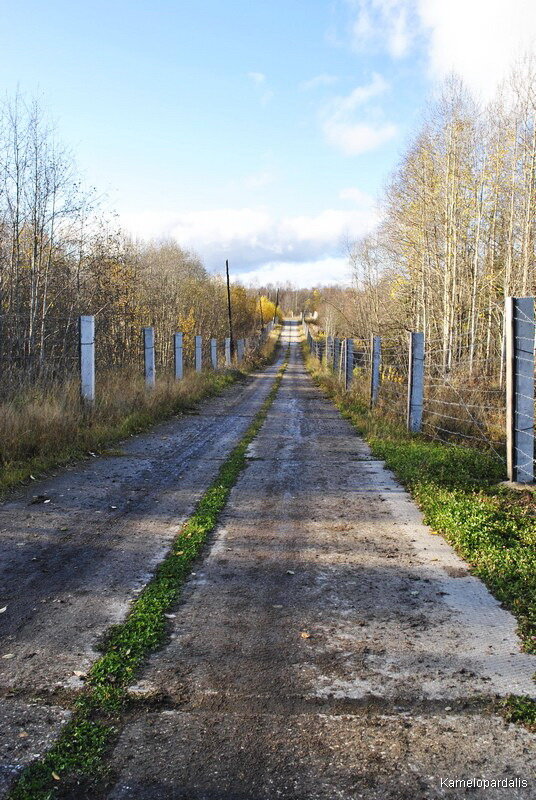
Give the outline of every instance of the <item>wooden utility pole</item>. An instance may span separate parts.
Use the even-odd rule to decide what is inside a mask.
[[[229,271],[229,263],[226,259],[226,276],[227,288],[228,310],[229,331],[230,343],[230,350],[231,360],[234,350],[234,343],[232,323],[231,296],[230,290]]]
[[[260,312],[261,328],[264,328],[264,323],[262,307],[262,295],[259,295],[259,306]]]
[[[276,299],[274,311],[273,321],[275,324],[276,319],[277,311],[279,300],[279,289],[278,287],[276,294]]]

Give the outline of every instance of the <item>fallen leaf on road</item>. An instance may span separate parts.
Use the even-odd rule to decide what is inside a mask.
[[[174,614],[170,613],[166,613],[164,616],[169,619],[173,619],[177,616]]]
[[[287,574],[291,575],[295,575],[295,571],[291,570],[287,570]]]
[[[28,737],[28,733],[24,731],[21,731],[18,736],[20,737],[18,738],[26,738]]]
[[[78,677],[81,678],[86,677],[86,673],[84,672],[75,670],[73,674]]]
[[[13,653],[7,653],[9,654],[5,654],[1,657],[4,659],[9,659],[14,658],[15,654]]]
[[[311,634],[307,632],[303,631],[300,633],[300,637],[304,639],[306,639],[311,638]]]
[[[61,780],[59,775],[54,771],[53,770],[51,774],[54,780],[59,781]]]

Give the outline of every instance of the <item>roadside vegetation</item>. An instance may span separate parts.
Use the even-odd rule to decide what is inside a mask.
[[[335,403],[342,413],[368,442],[374,455],[384,460],[413,496],[423,513],[425,522],[438,534],[442,534],[470,566],[471,570],[516,617],[520,637],[527,652],[536,654],[536,496],[532,491],[515,492],[500,484],[505,478],[503,464],[492,453],[430,440],[418,435],[410,435],[402,425],[370,411],[358,394],[344,391],[332,373],[324,368],[316,358],[305,352],[306,364],[313,377]],[[536,726],[536,704],[528,698],[512,698],[507,707],[507,713],[513,721],[523,721]]]
[[[42,477],[52,469],[76,460],[116,451],[112,446],[119,441],[147,430],[156,423],[192,409],[201,399],[218,394],[234,382],[243,380],[246,372],[272,362],[281,327],[276,325],[263,346],[245,360],[240,369],[226,369],[197,373],[189,370],[181,381],[176,381],[170,376],[159,377],[154,390],[146,390],[142,376],[130,369],[104,375],[99,383],[95,408],[89,413],[80,403],[78,382],[73,380],[64,384],[25,390],[13,398],[0,403],[0,492],[22,482]]]
[[[217,477],[201,498],[194,512],[180,530],[167,556],[157,569],[154,576],[134,602],[125,621],[109,630],[102,642],[102,657],[93,665],[86,679],[86,689],[74,704],[74,717],[63,730],[53,748],[41,759],[30,765],[23,773],[10,794],[10,800],[50,800],[54,798],[93,797],[95,785],[105,777],[104,758],[118,735],[122,712],[126,710],[129,702],[127,690],[146,658],[166,640],[169,624],[165,614],[170,611],[180,595],[182,587],[204,546],[208,536],[215,528],[233,487],[247,462],[247,449],[260,430],[281,384],[288,360],[288,353],[269,394],[241,440],[220,468]]]

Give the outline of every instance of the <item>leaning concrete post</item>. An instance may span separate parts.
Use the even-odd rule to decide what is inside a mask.
[[[95,316],[79,316],[79,352],[80,374],[80,392],[83,403],[89,406],[93,405],[95,398]]]
[[[211,348],[211,365],[214,370],[218,369],[217,350],[217,341],[215,338],[211,338],[210,344]]]
[[[348,390],[352,382],[353,376],[354,345],[353,339],[347,338],[345,341],[345,390]]]
[[[506,362],[507,447],[507,468],[509,480],[520,483],[532,483],[534,479],[534,344],[535,334],[534,297],[517,298],[509,296],[506,300],[505,315]]]
[[[183,333],[175,333],[173,337],[174,353],[174,375],[176,380],[182,379],[183,375]]]
[[[226,337],[225,340],[225,366],[230,368],[231,364],[231,341],[230,337]]]
[[[407,417],[407,430],[414,433],[421,431],[422,426],[424,387],[424,333],[412,332],[409,338],[409,361],[408,384]]]
[[[381,365],[381,337],[377,336],[371,336],[371,378],[370,401],[371,408],[377,404],[380,385]]]
[[[195,338],[195,370],[200,373],[202,369],[202,336],[196,335]]]
[[[155,387],[155,346],[154,327],[145,327],[143,330],[144,365],[145,384],[147,388],[152,389]]]

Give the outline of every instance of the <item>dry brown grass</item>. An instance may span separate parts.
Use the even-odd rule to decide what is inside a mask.
[[[132,369],[97,374],[96,403],[92,410],[85,409],[80,400],[78,380],[71,380],[46,387],[36,387],[22,390],[13,398],[0,402],[0,489],[5,489],[27,479],[41,475],[55,467],[105,449],[115,442],[148,429],[155,423],[187,410],[203,398],[220,393],[225,387],[242,378],[245,372],[263,367],[274,358],[281,328],[276,326],[262,347],[248,356],[241,370],[189,371],[181,381],[176,381],[170,376],[159,376],[154,390],[146,389],[142,375]]]

